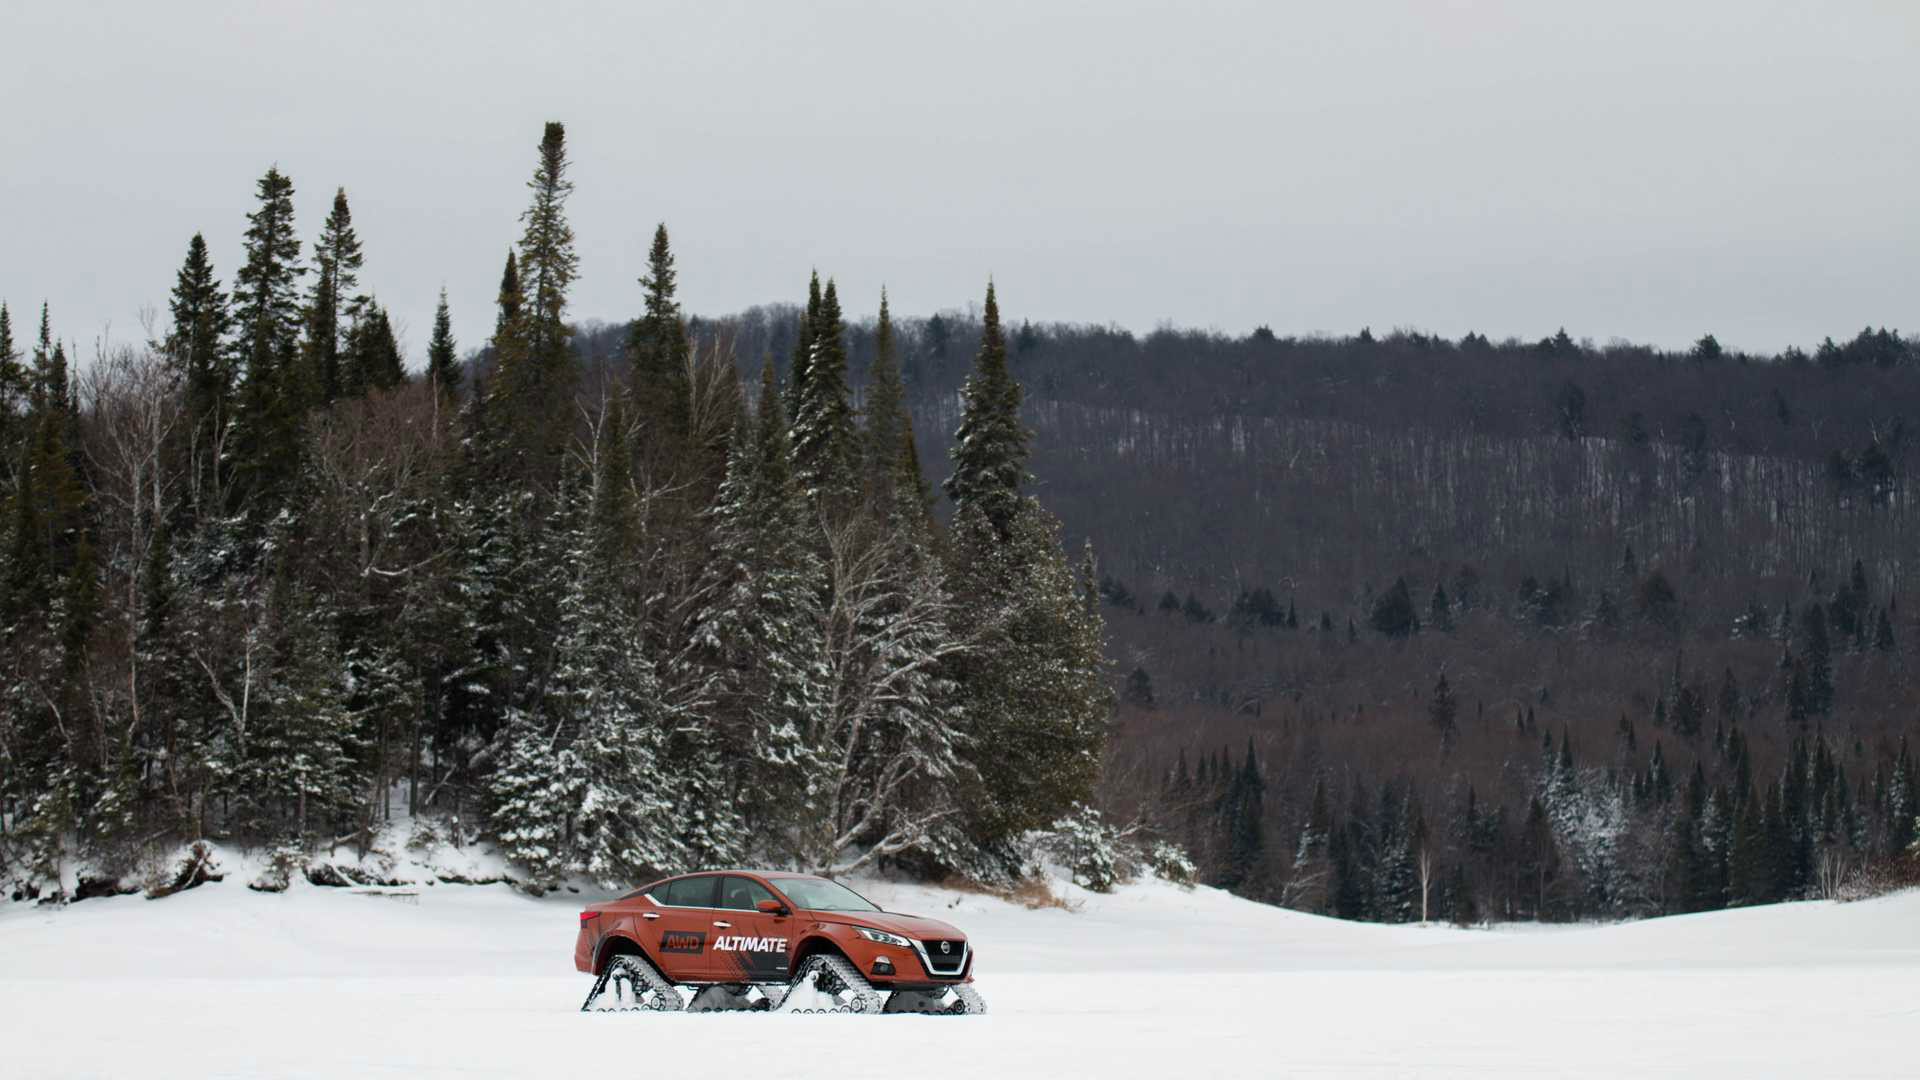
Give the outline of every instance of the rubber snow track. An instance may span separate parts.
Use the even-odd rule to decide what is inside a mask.
[[[0,905],[0,1069],[7,1077],[130,1076],[603,1076],[622,1070],[643,1049],[652,1073],[710,1071],[714,1051],[765,1061],[830,1061],[835,1078],[896,1077],[907,1060],[917,1076],[993,1077],[1348,1076],[1534,1077],[1543,1076],[1912,1077],[1920,997],[1920,894],[1847,906],[1789,905],[1602,928],[1476,932],[1356,926],[1150,884],[1086,902],[1082,912],[1028,911],[985,898],[877,885],[862,888],[883,906],[938,916],[964,928],[979,949],[979,985],[993,1011],[969,1020],[908,1015],[580,1014],[590,979],[568,969],[577,903],[531,901],[500,888],[427,888],[418,907],[313,887],[266,897],[227,882],[154,903],[137,898],[86,901],[61,912]]]

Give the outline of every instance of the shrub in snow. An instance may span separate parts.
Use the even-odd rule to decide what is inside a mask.
[[[449,841],[432,818],[424,817],[415,817],[412,822],[406,846],[409,851],[423,855],[429,854],[436,848]]]
[[[156,899],[193,888],[210,881],[220,881],[224,878],[212,847],[205,841],[195,841],[174,865],[171,874],[151,880],[145,890],[149,899]]]
[[[348,887],[364,883],[362,877],[354,868],[328,862],[314,862],[307,866],[305,876],[311,884],[323,887]]]
[[[1037,849],[1069,870],[1074,883],[1095,892],[1108,893],[1117,885],[1134,880],[1143,870],[1178,884],[1191,884],[1197,870],[1181,846],[1161,839],[1149,843],[1136,836],[1138,826],[1117,827],[1091,806],[1083,805],[1038,836]]]
[[[1042,841],[1042,850],[1055,858],[1070,871],[1074,883],[1095,892],[1110,892],[1123,878],[1121,849],[1123,842],[1116,829],[1109,825],[1094,808],[1082,805],[1071,815],[1056,822]]]
[[[306,861],[306,853],[303,847],[296,843],[283,843],[270,851],[263,869],[247,886],[254,891],[277,893],[283,892],[288,888],[294,874],[302,870]]]
[[[1146,867],[1150,872],[1164,880],[1183,886],[1193,886],[1197,876],[1197,869],[1186,851],[1180,845],[1159,839],[1151,844],[1145,854]]]

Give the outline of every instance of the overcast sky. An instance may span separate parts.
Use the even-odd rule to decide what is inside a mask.
[[[709,315],[802,296],[811,267],[838,278],[851,316],[871,314],[883,282],[904,315],[967,305],[993,274],[1012,318],[1307,333],[1410,326],[1449,335],[1618,337],[1676,346],[1710,330],[1732,346],[1769,350],[1882,324],[1920,332],[1920,5],[1904,0],[1429,1],[1280,3],[696,2],[201,3],[8,0],[0,14],[0,295],[24,324],[49,300],[58,334],[89,345],[104,325],[134,335],[143,305],[162,306],[190,235],[203,230],[230,285],[255,179],[275,162],[295,180],[300,232],[311,243],[336,185],[347,188],[367,257],[364,279],[404,324],[411,363],[420,364],[437,289],[448,287],[462,347],[480,345],[544,120],[566,121],[577,189],[570,208],[582,255],[575,318],[630,318],[653,224],[669,224],[688,310]]]

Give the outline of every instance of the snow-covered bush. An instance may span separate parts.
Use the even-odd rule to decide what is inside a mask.
[[[1142,837],[1137,826],[1118,827],[1091,806],[1081,805],[1038,836],[1037,850],[1068,870],[1074,883],[1097,893],[1111,892],[1115,886],[1134,880],[1144,871],[1177,884],[1190,885],[1198,871],[1185,851],[1173,842]]]
[[[220,872],[220,864],[211,845],[202,839],[191,844],[177,860],[173,861],[170,872],[165,871],[149,879],[144,890],[149,899],[156,899],[193,888],[210,881],[221,881],[225,875]]]
[[[1095,808],[1081,805],[1072,814],[1056,822],[1046,833],[1041,845],[1043,852],[1058,860],[1071,874],[1073,882],[1095,892],[1108,893],[1127,876],[1122,870],[1124,841],[1118,830],[1105,821]]]
[[[427,855],[443,844],[448,843],[448,838],[433,818],[424,815],[413,818],[406,844],[406,849],[419,855]]]
[[[1156,876],[1175,884],[1189,887],[1195,883],[1198,871],[1185,849],[1180,845],[1164,840],[1156,840],[1147,849],[1145,859],[1147,869]]]
[[[297,843],[287,842],[279,845],[269,851],[262,869],[248,885],[251,890],[275,893],[284,892],[289,886],[294,875],[303,871],[308,856],[303,846]]]

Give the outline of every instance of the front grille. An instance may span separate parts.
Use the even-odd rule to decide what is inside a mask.
[[[922,940],[923,949],[931,973],[939,975],[956,975],[963,969],[966,959],[966,944],[964,940],[935,940]],[[948,949],[942,952],[943,944]]]

